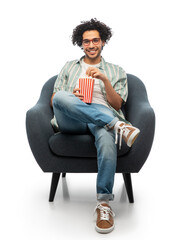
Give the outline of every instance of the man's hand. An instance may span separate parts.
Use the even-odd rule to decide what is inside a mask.
[[[73,94],[81,100],[83,100],[84,96],[83,94],[80,94],[80,88],[76,88],[73,90]]]
[[[104,84],[106,92],[106,97],[108,102],[112,107],[118,111],[121,108],[123,101],[120,95],[116,93],[116,92],[112,86],[108,78],[103,73],[102,74],[98,68],[90,67],[89,67],[86,72],[87,75],[92,77],[95,78],[102,80]]]
[[[89,78],[90,75],[91,77],[99,79],[103,81],[104,82],[108,80],[106,76],[102,73],[101,73],[99,69],[94,67],[89,67],[86,72],[86,74]]]

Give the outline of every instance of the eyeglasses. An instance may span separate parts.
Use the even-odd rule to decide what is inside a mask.
[[[95,45],[99,44],[101,38],[95,38],[91,40],[87,39],[85,39],[82,41],[83,45],[88,46],[90,43],[91,42]]]

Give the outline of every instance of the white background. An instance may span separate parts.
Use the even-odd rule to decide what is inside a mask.
[[[0,2],[0,70],[1,92],[0,96],[1,108],[1,164],[0,183],[1,195],[0,199],[1,239],[44,239],[74,238],[76,236],[81,239],[99,239],[103,238],[124,239],[142,239],[167,238],[179,239],[180,235],[179,230],[180,201],[179,192],[179,120],[179,87],[180,41],[179,24],[180,20],[178,0],[156,0],[96,1],[68,0],[64,1],[28,0],[6,0]],[[102,55],[108,61],[122,66],[126,72],[138,76],[146,85],[150,102],[156,113],[156,132],[153,147],[148,160],[139,173],[132,175],[135,200],[135,204],[129,204],[126,198],[121,174],[116,175],[114,190],[116,196],[112,206],[116,214],[116,229],[109,235],[101,235],[95,232],[94,227],[95,221],[91,215],[96,204],[95,191],[96,174],[68,174],[66,181],[60,181],[54,203],[49,203],[48,198],[51,175],[43,173],[35,161],[28,145],[25,127],[25,114],[38,100],[42,86],[49,78],[59,73],[66,61],[80,58],[83,53],[81,49],[72,45],[71,38],[72,30],[83,20],[89,20],[94,17],[108,25],[113,29],[113,37],[104,49]],[[67,183],[69,193],[65,187]]]

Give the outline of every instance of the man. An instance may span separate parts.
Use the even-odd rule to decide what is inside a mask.
[[[114,177],[116,169],[118,135],[120,135],[119,143],[121,148],[121,143],[122,137],[130,148],[138,135],[140,131],[125,120],[124,116],[121,110],[121,106],[126,102],[128,93],[127,84],[127,79],[125,71],[119,66],[105,62],[101,54],[103,48],[108,41],[112,37],[111,29],[103,23],[91,18],[91,21],[84,21],[74,29],[72,37],[72,43],[82,48],[85,54],[80,60],[71,61],[66,63],[58,76],[54,86],[54,91],[51,100],[55,116],[52,122],[53,126],[58,127],[61,132],[68,133],[77,133],[82,134],[89,131],[95,136],[95,145],[97,149],[98,172],[97,179],[97,204],[96,209],[97,215],[96,230],[101,233],[106,233],[111,232],[114,228],[114,214],[109,204],[109,200],[113,200],[114,196],[112,192],[114,181]],[[79,77],[94,77],[95,81],[93,95],[91,104],[87,104],[82,101],[84,96],[80,92],[79,83]]]

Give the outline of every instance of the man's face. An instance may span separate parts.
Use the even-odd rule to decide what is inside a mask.
[[[91,61],[100,61],[100,57],[102,49],[102,45],[103,47],[105,43],[101,40],[99,32],[96,30],[92,30],[88,31],[85,31],[83,34],[83,39],[82,46],[86,56],[86,58],[90,60]]]

